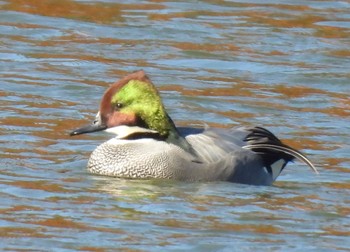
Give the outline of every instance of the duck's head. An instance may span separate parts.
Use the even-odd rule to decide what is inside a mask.
[[[170,134],[176,132],[176,127],[168,115],[165,110],[158,92],[150,80],[142,70],[131,74],[123,78],[115,83],[107,89],[103,96],[100,104],[100,108],[93,123],[89,125],[75,130],[70,133],[71,136],[104,130],[115,133],[121,137],[136,133],[140,133],[155,134],[164,139],[168,138]]]

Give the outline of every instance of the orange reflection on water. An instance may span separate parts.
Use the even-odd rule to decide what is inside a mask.
[[[160,88],[161,90],[168,91],[166,90],[176,91],[186,96],[194,96],[192,97],[201,96],[213,96],[217,97],[222,96],[242,96],[240,97],[249,96],[253,96],[253,93],[251,89],[253,85],[245,83],[243,84],[233,84],[232,86],[224,87],[214,87],[195,89],[190,89],[190,88],[179,85],[165,85]]]
[[[184,50],[196,50],[208,52],[221,51],[238,51],[239,49],[240,48],[236,46],[231,43],[217,43],[213,44],[205,43],[207,44],[202,44],[187,42],[182,42],[180,43],[174,43],[173,46],[179,49]]]
[[[180,220],[174,219],[168,219],[161,221],[155,221],[156,225],[176,228],[193,229],[198,229],[199,227],[202,229],[206,229],[210,228],[212,230],[236,232],[249,232],[267,234],[278,234],[283,233],[283,230],[275,226],[266,224],[266,225],[242,224],[228,223],[224,223],[220,221],[215,218],[206,218],[206,221],[198,223],[196,222],[188,222]]]
[[[55,17],[77,19],[99,23],[110,23],[118,20],[122,20],[120,12],[120,6],[112,4],[102,3],[85,4],[85,3],[68,0],[62,0],[58,1],[52,0],[33,0],[29,1],[25,0],[11,0],[1,8],[7,10],[11,10],[33,14]]]
[[[29,228],[21,227],[15,226],[17,227],[1,227],[0,230],[0,237],[8,238],[27,237],[45,238],[49,238],[54,237],[51,235],[43,234],[35,228]]]
[[[263,24],[275,27],[285,28],[300,27],[304,28],[313,27],[315,22],[319,22],[324,20],[324,18],[322,17],[309,14],[300,15],[296,16],[291,16],[287,15],[284,17],[282,16],[276,17],[272,14],[265,13],[261,12],[253,12],[251,13],[245,13],[249,18],[247,19],[251,22],[259,23],[263,23]]]
[[[348,49],[342,49],[340,50],[333,50],[328,52],[328,55],[332,56],[341,57],[341,58],[346,57],[350,57],[350,50]]]
[[[229,12],[214,12],[204,11],[198,10],[200,11],[191,11],[167,13],[166,14],[160,13],[153,13],[148,15],[149,19],[152,20],[163,21],[167,21],[172,19],[181,18],[190,18],[188,19],[196,18],[199,16],[218,16],[222,17],[226,16],[228,17],[233,15],[233,13]]]
[[[34,220],[28,221],[28,223],[47,227],[52,227],[66,229],[66,228],[70,229],[89,230],[93,230],[103,232],[107,232],[115,234],[124,234],[125,232],[118,228],[110,228],[98,227],[90,226],[81,222],[75,221],[66,217],[65,217],[58,215],[53,216],[53,217],[42,220]]]
[[[39,225],[52,227],[63,228],[85,229],[88,227],[87,225],[70,220],[58,215],[54,216],[54,217],[43,220],[38,221],[34,221],[33,223]]]
[[[318,26],[314,28],[316,28],[316,32],[315,30],[314,35],[318,37],[329,38],[339,38],[348,39],[350,35],[349,29],[339,27],[327,26]]]
[[[49,183],[47,181],[43,180],[34,181],[34,180],[29,181],[23,180],[24,181],[18,180],[16,181],[4,181],[1,183],[5,184],[23,188],[28,189],[41,190],[49,192],[62,192],[60,193],[69,192],[74,192],[71,190],[69,190],[57,184]]]
[[[20,205],[15,205],[9,208],[0,209],[0,213],[3,214],[9,214],[20,211],[38,211],[43,209],[41,208],[36,206]]]
[[[135,9],[148,10],[158,10],[166,8],[163,5],[155,3],[146,4],[146,3],[131,4],[119,3],[95,2],[86,3],[69,0],[62,0],[58,1],[54,0],[33,0],[29,1],[25,0],[9,0],[7,4],[3,5],[2,9],[28,13],[45,16],[74,19],[98,23],[107,24],[117,21],[119,22],[125,21],[121,13],[122,10],[131,10]]]

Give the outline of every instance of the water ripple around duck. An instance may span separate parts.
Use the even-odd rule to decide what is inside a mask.
[[[350,247],[349,154],[349,125],[350,107],[349,92],[349,4],[345,1],[282,1],[200,1],[194,2],[176,1],[126,1],[122,2],[90,0],[86,1],[49,1],[4,0],[0,2],[0,96],[1,100],[0,139],[0,194],[2,203],[0,209],[0,249],[13,251],[26,250],[44,251],[51,249],[66,251],[112,251],[117,248],[122,251],[169,251],[174,250],[219,251],[345,251]],[[187,183],[158,180],[127,180],[95,176],[87,173],[85,168],[90,152],[109,136],[99,134],[70,138],[69,131],[93,119],[104,90],[119,77],[139,69],[144,69],[158,87],[170,114],[179,125],[207,125],[225,128],[238,125],[259,125],[267,127],[291,145],[309,155],[321,172],[317,177],[300,163],[290,164],[272,187],[258,187],[219,182],[207,183]]]

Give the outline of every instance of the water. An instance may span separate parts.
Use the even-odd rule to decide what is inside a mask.
[[[1,158],[0,181],[0,249],[6,251],[30,250],[35,251],[178,251],[182,250],[205,251],[350,251],[350,200],[349,196],[350,86],[350,29],[349,2],[343,1],[257,1],[125,1],[119,4],[112,1],[40,1],[0,0],[0,94],[1,98],[0,141]],[[178,125],[200,125],[204,122],[214,127],[231,127],[239,124],[264,126],[274,132],[289,144],[305,152],[314,162],[321,174],[317,176],[301,163],[290,164],[272,187],[259,187],[220,182],[210,183],[184,183],[172,181],[125,180],[91,175],[84,170],[90,152],[108,137],[100,133],[70,138],[68,132],[94,119],[103,90],[120,77],[139,69],[144,69],[159,89],[169,112]]]

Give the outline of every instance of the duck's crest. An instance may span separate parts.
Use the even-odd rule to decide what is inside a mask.
[[[165,109],[158,91],[144,71],[140,70],[129,75],[121,79],[108,88],[104,95],[100,104],[100,109],[101,121],[107,125],[107,128],[110,128],[122,125],[131,126],[136,126],[147,129],[149,130],[145,133],[145,131],[134,133],[127,138],[136,138],[151,137],[153,138],[173,143],[188,151],[190,147],[186,140],[180,136],[173,121],[167,113]]]
[[[138,80],[143,82],[148,83],[154,88],[154,87],[150,80],[143,70],[139,70],[139,71],[134,72],[124,77],[113,84],[107,89],[102,98],[100,105],[100,109],[101,117],[105,117],[109,114],[113,112],[113,107],[111,106],[112,102],[112,99],[115,93],[116,93],[124,86],[132,80]]]

